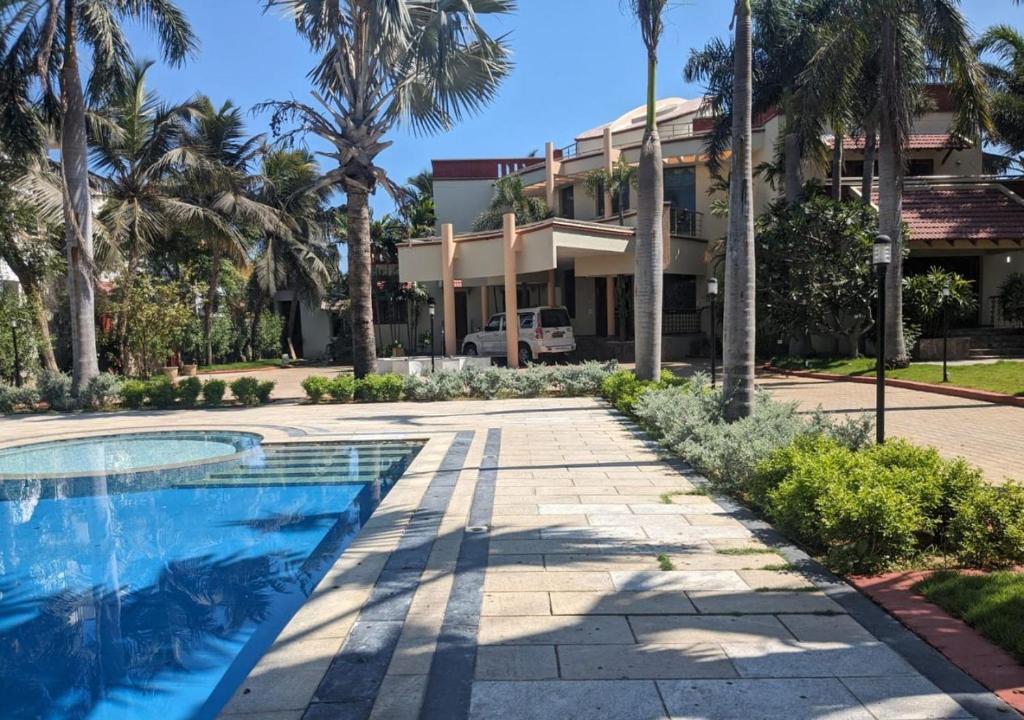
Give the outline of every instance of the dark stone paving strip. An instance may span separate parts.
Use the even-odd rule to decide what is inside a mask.
[[[468,717],[476,662],[476,645],[489,547],[488,533],[485,529],[491,521],[501,439],[501,429],[489,429],[469,517],[469,525],[462,541],[454,578],[428,680],[427,688],[420,716],[421,720],[457,720]]]
[[[396,548],[390,555],[344,644],[328,669],[303,717],[307,720],[330,718],[334,720],[364,720],[368,717],[398,642],[408,610],[429,556],[443,516],[468,453],[474,432],[464,431],[457,434],[412,516]]]

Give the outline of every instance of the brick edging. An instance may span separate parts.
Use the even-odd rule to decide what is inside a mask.
[[[914,585],[931,575],[930,571],[892,573],[875,576],[854,576],[846,578],[848,582],[937,650],[951,662],[993,692],[1002,700],[1024,715],[1024,667],[1010,654],[987,639],[966,623],[954,617],[913,590]]]
[[[1005,394],[953,386],[944,386],[914,381],[891,378],[886,378],[886,386],[918,391],[1017,407],[1024,407],[1024,397],[1013,396]],[[851,382],[863,384],[875,384],[876,380],[873,376],[858,376],[840,375],[820,372],[780,368],[766,364],[762,369],[767,372],[823,380]]]

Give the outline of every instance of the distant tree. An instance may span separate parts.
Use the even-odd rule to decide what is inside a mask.
[[[487,209],[476,218],[473,229],[477,231],[501,229],[504,215],[510,213],[515,214],[518,225],[530,224],[551,217],[553,213],[544,200],[538,197],[526,195],[521,177],[517,175],[510,175],[496,180],[491,201]]]
[[[991,140],[1005,148],[1009,154],[1008,162],[1019,170],[1024,170],[1024,37],[1013,27],[1006,25],[997,25],[987,30],[977,42],[976,49],[979,55],[992,54],[999,62],[984,62],[983,66],[992,94],[992,114],[994,129],[990,136]]]
[[[637,167],[628,162],[624,156],[620,155],[619,159],[612,167],[610,172],[603,168],[592,171],[585,176],[583,185],[585,190],[589,195],[594,196],[606,192],[616,199],[616,205],[618,212],[619,225],[625,225],[624,209],[628,202],[630,188],[636,185],[637,179]]]

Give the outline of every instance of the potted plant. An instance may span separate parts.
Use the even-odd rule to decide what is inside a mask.
[[[168,357],[165,365],[162,370],[164,375],[173,382],[177,380],[179,372],[179,363],[178,354],[175,353]]]
[[[404,348],[401,342],[396,340],[390,345],[391,353],[391,357],[405,357]]]

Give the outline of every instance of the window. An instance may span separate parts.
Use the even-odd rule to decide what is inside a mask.
[[[605,216],[605,191],[603,183],[598,185],[596,192],[596,218],[602,218]]]
[[[571,219],[575,218],[574,207],[574,186],[569,186],[561,189],[560,194],[560,201],[561,217]]]
[[[534,313],[520,313],[519,316],[519,325],[520,329],[534,329]]]
[[[541,328],[552,328],[567,327],[571,325],[570,319],[567,310],[560,308],[554,309],[544,309],[540,311]]]
[[[484,329],[485,332],[497,332],[501,330],[502,317],[500,314],[495,316],[491,317]]]
[[[934,159],[912,159],[907,162],[907,176],[913,177],[916,176],[927,176],[934,175]]]
[[[616,215],[620,212],[620,204],[621,206],[621,212],[626,212],[630,210],[630,188],[628,184],[619,190],[619,192],[612,195],[612,213]]]
[[[665,274],[663,282],[663,312],[668,313],[677,313],[693,310],[697,305],[696,277],[692,275]]]
[[[671,167],[664,170],[664,199],[675,209],[696,210],[696,192],[695,167]]]

